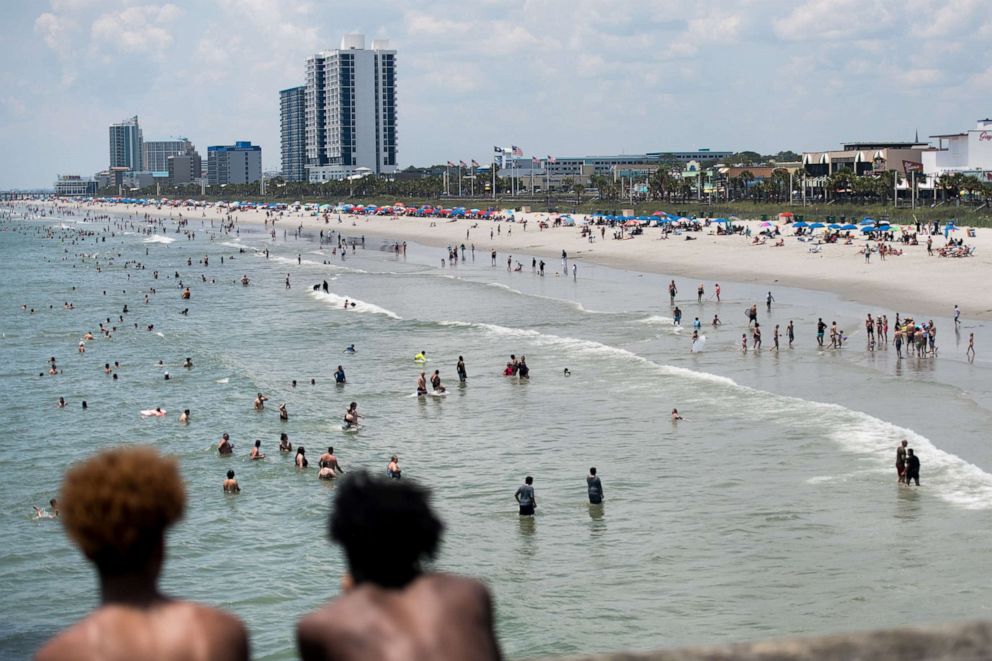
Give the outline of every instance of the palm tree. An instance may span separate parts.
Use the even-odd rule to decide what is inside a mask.
[[[576,196],[576,201],[577,205],[581,203],[582,196],[586,188],[581,184],[577,183],[573,185],[572,190]]]

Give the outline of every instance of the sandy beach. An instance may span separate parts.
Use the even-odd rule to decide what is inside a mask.
[[[790,226],[780,224],[785,245],[773,248],[770,239],[765,245],[754,245],[744,235],[717,236],[715,226],[687,234],[697,240],[686,241],[684,235],[662,240],[661,229],[646,227],[642,235],[615,241],[609,227],[603,240],[597,227],[592,244],[581,236],[579,227],[553,227],[540,231],[538,221],[555,217],[546,213],[517,214],[517,223],[502,222],[502,233],[489,236],[496,223],[484,220],[342,215],[340,224],[332,213],[328,222],[307,212],[284,212],[277,222],[278,228],[293,232],[302,222],[305,231],[331,230],[442,247],[473,243],[478,251],[497,250],[502,260],[508,255],[548,257],[552,273],[559,264],[562,249],[580,266],[585,261],[631,270],[689,278],[691,283],[681,283],[683,290],[703,281],[708,291],[719,281],[798,287],[832,292],[848,300],[891,307],[904,313],[949,316],[957,304],[965,317],[992,320],[992,291],[985,282],[992,269],[992,229],[977,228],[975,237],[966,236],[967,227],[951,233],[951,239],[963,238],[966,244],[978,248],[974,256],[963,258],[928,257],[924,238],[918,246],[892,244],[904,253],[881,260],[875,253],[868,264],[860,251],[867,242],[859,236],[852,245],[825,244],[819,253],[810,253],[810,244],[796,239]],[[226,211],[216,207],[188,209],[92,204],[78,204],[77,209],[94,213],[133,213],[176,218],[180,213],[189,218],[223,219]],[[231,214],[240,223],[264,224],[265,212],[256,210],[239,210]],[[735,221],[749,226],[754,234],[760,231],[760,220]],[[946,244],[942,235],[934,237],[934,251]],[[659,281],[659,300],[663,300],[665,283]]]

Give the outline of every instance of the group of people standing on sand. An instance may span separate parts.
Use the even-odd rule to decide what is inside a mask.
[[[912,317],[903,319],[897,312],[894,325],[895,330],[891,343],[895,347],[898,358],[908,357],[915,355],[919,358],[935,357],[938,351],[936,323],[932,320],[917,324]],[[866,337],[866,350],[871,352],[888,348],[889,342],[889,321],[886,314],[873,315],[868,313],[864,322]],[[764,342],[761,324],[758,320],[758,304],[752,304],[744,309],[750,335],[742,333],[740,344],[741,350],[745,353],[750,349],[759,353]],[[850,338],[835,320],[829,326],[820,316],[816,324],[816,340],[819,348],[826,348],[828,339],[830,349],[841,349]],[[771,334],[772,348],[779,351],[783,334],[788,348],[792,349],[795,339],[794,321],[790,319],[784,330],[776,323]],[[674,279],[667,285],[673,316],[673,325],[681,326],[683,311],[676,302],[678,287]],[[974,333],[970,332],[965,355],[970,363],[975,359]],[[691,340],[693,344],[700,339],[702,324],[699,317],[694,318]],[[960,332],[960,308],[955,304],[954,309],[955,333]],[[765,297],[766,310],[770,313],[775,299],[770,290]],[[697,286],[697,302],[702,305],[705,292],[704,282]],[[720,302],[721,289],[718,283],[714,287],[716,301]],[[711,325],[716,328],[724,324],[715,314]]]

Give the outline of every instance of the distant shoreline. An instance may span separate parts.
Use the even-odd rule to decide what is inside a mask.
[[[684,292],[702,280],[708,293],[720,281],[793,287],[830,292],[870,307],[882,305],[905,314],[949,317],[955,304],[960,306],[963,317],[992,321],[992,288],[985,283],[992,270],[992,229],[978,228],[975,237],[967,237],[963,229],[953,233],[952,238],[963,238],[968,245],[978,247],[975,257],[945,258],[926,255],[925,236],[918,246],[892,244],[905,252],[882,261],[876,253],[867,265],[859,251],[867,242],[859,236],[851,247],[838,244],[823,245],[820,253],[810,254],[808,245],[792,237],[792,228],[780,225],[786,245],[772,248],[772,242],[754,247],[745,236],[715,236],[715,226],[687,234],[697,240],[687,241],[683,235],[660,241],[660,229],[647,227],[642,235],[626,240],[614,240],[609,227],[604,240],[595,226],[593,244],[581,237],[579,227],[560,227],[538,231],[537,220],[556,216],[541,212],[517,215],[528,219],[526,231],[522,223],[499,223],[503,231],[491,239],[488,232],[498,224],[484,220],[403,217],[342,215],[342,224],[332,212],[328,224],[306,212],[283,212],[276,225],[282,230],[294,230],[302,223],[305,231],[328,230],[442,247],[475,244],[477,251],[497,250],[502,259],[509,253],[547,258],[553,273],[564,249],[582,277],[582,261],[634,271],[675,276],[691,280],[680,284]],[[224,219],[225,213],[216,207],[188,209],[142,207],[135,205],[78,204],[74,207],[96,213],[134,213],[174,219],[181,213],[189,219]],[[237,222],[264,225],[264,212],[253,210],[239,210],[232,213]],[[658,305],[668,305],[664,283],[658,282]],[[738,221],[756,233],[760,230],[761,220]],[[943,235],[934,237],[934,249],[945,245]]]

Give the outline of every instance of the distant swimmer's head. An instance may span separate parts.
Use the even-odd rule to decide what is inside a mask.
[[[572,375],[568,367],[564,368],[564,372],[563,373],[565,377]]]
[[[329,523],[331,539],[343,546],[352,577],[357,584],[367,582],[387,588],[400,588],[406,586],[422,572],[422,561],[433,559],[439,547],[444,526],[429,505],[429,491],[413,483],[372,477],[363,471],[348,476],[337,489],[334,508]],[[394,543],[384,544],[383,539],[393,539]]]
[[[235,471],[233,470],[228,470],[226,475],[228,479],[233,479],[235,476]]]
[[[122,575],[152,569],[157,573],[163,558],[165,530],[183,517],[185,505],[185,488],[175,460],[163,457],[152,448],[137,446],[104,451],[71,469],[64,479],[59,500],[67,534],[104,575]]]

